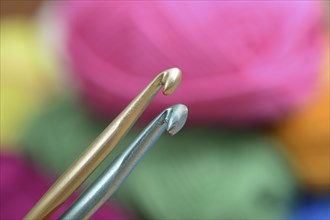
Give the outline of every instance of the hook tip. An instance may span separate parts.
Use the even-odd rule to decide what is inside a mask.
[[[170,113],[169,117],[167,130],[170,135],[174,135],[180,131],[184,125],[187,119],[188,115],[188,107],[182,104],[178,104],[168,108],[170,109]]]
[[[162,82],[164,85],[163,94],[165,95],[169,95],[173,93],[177,88],[179,85],[181,81],[182,75],[181,70],[178,68],[170,68],[172,69],[165,70],[163,73],[163,78]]]

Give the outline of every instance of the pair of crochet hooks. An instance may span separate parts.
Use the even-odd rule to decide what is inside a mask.
[[[170,95],[176,90],[181,80],[181,71],[175,67],[162,72],[115,118],[112,122],[96,139],[87,149],[57,180],[25,217],[25,219],[46,219],[62,205],[66,200],[84,181],[95,169],[111,151],[121,139],[126,134],[136,121],[159,90],[164,86],[163,93],[165,95]],[[164,121],[169,130],[179,128],[180,126],[177,127],[173,124],[174,120],[170,116],[177,117],[177,114],[167,113]],[[133,169],[135,166],[127,166],[131,168],[119,169],[119,170],[127,172],[127,170]],[[187,110],[183,111],[181,104],[179,108],[182,114],[187,114]],[[133,164],[137,162],[134,158],[131,163]],[[173,110],[166,110],[163,112],[173,112]],[[144,140],[148,146],[148,139],[144,139]],[[182,119],[175,123],[182,123]],[[165,121],[170,120],[171,118],[172,122],[170,123]],[[142,143],[142,146],[146,145]]]

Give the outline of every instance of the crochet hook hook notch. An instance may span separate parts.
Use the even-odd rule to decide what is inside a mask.
[[[134,99],[131,102],[110,124],[83,153],[57,180],[25,217],[25,219],[44,219],[48,217],[61,206],[70,195],[74,192],[105,158],[133,125],[160,89],[164,86],[163,93],[165,95],[169,95],[173,93],[181,82],[181,71],[177,68],[172,68],[162,72]]]
[[[71,219],[88,219],[106,202],[125,180],[135,167],[165,130],[171,135],[173,135],[180,131],[186,121],[188,113],[188,109],[185,105],[179,104],[171,107],[165,110],[159,115],[146,127],[126,150],[116,158],[104,172],[100,176],[71,206],[60,219],[66,220]]]

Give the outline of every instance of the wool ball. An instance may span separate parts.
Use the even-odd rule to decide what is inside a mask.
[[[298,206],[295,210],[290,219],[295,220],[309,219],[314,220],[326,220],[330,219],[330,197],[329,193],[324,195],[314,196],[306,196],[300,201]]]
[[[123,184],[117,193],[121,201],[144,215],[144,219],[286,219],[295,194],[295,180],[286,164],[285,159],[277,149],[278,145],[272,140],[257,133],[246,131],[227,131],[200,129],[192,129],[186,128],[174,137],[166,136],[161,137]]]
[[[305,186],[313,190],[329,190],[330,186],[330,127],[329,123],[330,119],[329,113],[330,109],[329,72],[330,69],[329,52],[322,73],[322,80],[319,86],[318,92],[306,106],[294,112],[275,127],[274,132],[275,136],[281,141],[282,141],[285,148],[292,159],[292,163],[295,167]]]
[[[115,195],[137,213],[142,213],[143,218],[189,218],[209,218],[264,217],[277,217],[284,216],[293,199],[295,181],[286,165],[285,160],[276,148],[277,144],[261,135],[250,132],[228,132],[212,129],[190,130],[186,128],[174,137],[167,137],[163,135],[152,148]],[[88,112],[77,100],[63,99],[44,109],[34,118],[27,128],[21,140],[27,154],[38,168],[56,175],[62,174],[99,134],[109,122],[100,122]],[[87,181],[87,185],[98,176],[103,169],[109,165],[113,158],[130,144],[142,128],[133,128]]]
[[[0,154],[0,167],[1,171],[0,186],[1,195],[0,193],[0,219],[22,219],[42,196],[48,189],[51,185],[52,181],[33,167],[24,157],[16,155],[4,154]],[[127,219],[134,219],[129,214],[125,212],[123,208],[114,203],[110,205],[105,205],[90,218],[93,219],[118,219],[122,220]],[[54,214],[50,219],[58,219],[61,213],[67,209],[72,202],[77,198],[77,194],[76,194],[68,200],[69,202],[60,207],[59,211]]]
[[[37,113],[35,115],[26,126],[20,139],[20,143],[24,148],[25,152],[32,160],[36,166],[42,168],[44,171],[49,172],[57,176],[63,173],[74,161],[94,140],[103,130],[107,124],[100,121],[96,118],[92,117],[87,111],[84,111],[84,105],[77,100],[66,97],[57,100],[47,106]]]
[[[108,117],[116,115],[160,72],[171,67],[179,67],[183,73],[183,81],[176,93],[167,98],[160,95],[148,107],[145,118],[151,119],[155,113],[175,103],[185,103],[189,109],[189,122],[197,124],[207,123],[246,124],[271,122],[281,117],[307,100],[315,88],[323,40],[323,22],[321,4],[316,1],[207,1],[181,2],[165,1],[122,2],[106,1],[64,1],[62,12],[66,18],[63,24],[67,30],[69,56],[75,73],[74,76],[80,84],[81,93],[96,111]]]
[[[35,112],[44,103],[52,97],[58,92],[58,86],[59,82],[55,73],[56,71],[55,63],[45,47],[40,42],[37,29],[33,21],[25,18],[15,17],[1,18],[1,52],[0,56],[1,64],[1,85],[0,89],[1,111],[1,121],[0,125],[1,143],[2,148],[12,146],[16,146],[18,138],[29,116]]]

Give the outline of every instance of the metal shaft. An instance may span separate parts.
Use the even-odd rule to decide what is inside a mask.
[[[161,73],[128,105],[85,151],[57,180],[25,217],[24,219],[43,219],[47,218],[62,205],[65,201],[85,180],[105,158],[120,140],[129,130],[136,121],[147,106],[163,85],[164,86],[163,95],[169,95],[175,91],[181,80],[181,72],[178,68],[173,68]]]
[[[179,104],[180,105],[175,105],[165,110],[147,126],[127,149],[114,160],[110,165],[100,176],[71,206],[64,214],[61,219],[65,220],[70,219],[87,219],[93,215],[112,195],[120,186],[142,158],[160,136],[166,130],[172,135],[178,132],[183,126],[186,120],[188,111],[186,106]]]

